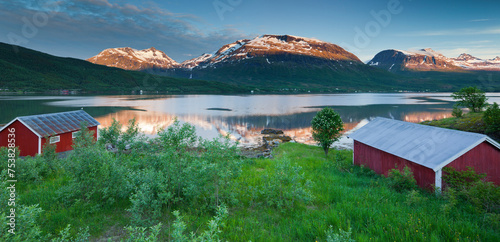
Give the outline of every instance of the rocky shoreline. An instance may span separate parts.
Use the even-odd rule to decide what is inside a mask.
[[[250,158],[273,158],[272,154],[272,150],[277,147],[282,143],[295,142],[290,136],[284,135],[284,132],[282,130],[270,129],[265,129],[261,131],[262,136],[262,140],[257,146],[251,147],[244,147],[240,148],[241,155]]]

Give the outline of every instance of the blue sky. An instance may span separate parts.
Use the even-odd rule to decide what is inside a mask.
[[[129,47],[140,49],[155,47],[179,62],[216,50],[223,45],[245,38],[251,38],[265,34],[286,34],[315,38],[336,44],[354,53],[363,61],[367,61],[380,51],[387,49],[400,49],[405,50],[431,48],[449,57],[455,57],[464,52],[482,58],[493,58],[500,55],[500,0],[460,1],[400,0],[313,0],[304,1],[288,0],[165,0],[157,1],[133,0],[0,0],[0,42],[16,44],[58,56],[86,59],[95,55],[106,48]]]

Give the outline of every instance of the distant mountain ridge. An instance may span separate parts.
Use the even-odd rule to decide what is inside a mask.
[[[148,49],[138,50],[128,47],[122,48],[112,48],[104,50],[97,55],[86,60],[95,64],[104,65],[110,67],[115,67],[127,70],[135,70],[158,69],[167,69],[180,67],[179,63],[169,57],[167,54],[152,47]]]
[[[500,57],[496,57],[495,59],[485,60],[475,57],[469,54],[464,53],[456,58],[449,58],[429,48],[413,51],[406,51],[393,49],[381,51],[371,60],[366,64],[392,72],[405,71],[460,71],[475,70],[500,71]]]
[[[289,35],[264,35],[250,40],[245,38],[223,46],[217,51],[213,53],[205,53],[198,57],[178,63],[169,57],[165,53],[154,48],[139,50],[133,49],[129,47],[121,48],[112,48],[104,50],[97,55],[86,60],[96,64],[98,64],[130,70],[163,69],[175,69],[179,68],[190,69],[198,67],[206,67],[215,65],[221,63],[225,63],[249,59],[257,57],[261,57],[283,55],[290,55],[307,56],[330,60],[351,61],[361,63],[358,57],[337,45],[315,39],[300,37]]]

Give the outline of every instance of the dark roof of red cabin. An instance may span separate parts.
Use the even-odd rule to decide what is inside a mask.
[[[63,112],[58,113],[44,114],[38,115],[24,116],[18,117],[2,128],[1,127],[0,131],[7,127],[16,120],[18,120],[26,126],[37,135],[40,137],[46,137],[59,134],[75,131],[80,129],[80,125],[82,122],[86,122],[88,127],[93,127],[99,125],[100,123],[87,113],[81,109],[77,111]]]

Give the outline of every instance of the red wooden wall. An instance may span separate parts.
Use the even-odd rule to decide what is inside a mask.
[[[473,167],[477,173],[486,173],[487,175],[486,180],[493,182],[497,185],[500,185],[500,150],[489,143],[485,141],[452,162],[445,167],[453,167],[457,170],[466,170],[468,166]]]
[[[389,170],[396,168],[400,170],[407,166],[411,169],[417,182],[420,187],[428,189],[432,189],[432,185],[435,184],[435,172],[431,169],[412,162],[367,145],[355,140],[354,143],[354,165],[365,165],[379,174],[388,175]]]
[[[38,152],[38,140],[39,140],[38,136],[21,123],[20,121],[16,120],[11,124],[0,132],[0,146],[4,147],[8,146],[8,135],[9,133],[8,129],[15,128],[15,143],[17,147],[19,147],[21,156],[35,156]]]
[[[8,136],[10,128],[15,128],[15,144],[20,150],[20,156],[35,156],[38,152],[38,143],[39,139],[38,136],[21,123],[21,122],[17,120],[0,132],[0,147],[8,147]],[[73,139],[72,136],[72,132],[60,134],[60,141],[56,145],[56,152],[62,152],[72,150]],[[89,127],[89,131],[93,132],[94,139],[97,140],[97,126],[93,127]],[[42,137],[41,142],[41,148],[49,140]]]
[[[60,137],[60,141],[56,143],[56,152],[61,152],[68,151],[74,149],[72,148],[73,142],[72,133],[77,131],[73,131],[73,132],[64,133],[59,135]],[[97,140],[97,126],[93,126],[95,127],[89,127],[89,131],[93,133],[94,139]],[[42,138],[42,148],[48,141],[49,143],[49,139]]]

